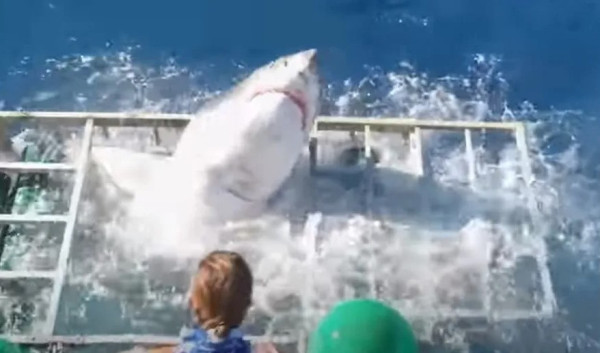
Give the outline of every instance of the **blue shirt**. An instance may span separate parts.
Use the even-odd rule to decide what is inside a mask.
[[[182,330],[182,343],[175,349],[175,353],[251,353],[251,347],[249,342],[243,339],[243,333],[238,329],[232,329],[226,337],[220,339],[210,334],[198,326],[192,326],[194,327]]]

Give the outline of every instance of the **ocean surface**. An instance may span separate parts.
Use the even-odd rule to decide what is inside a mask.
[[[549,263],[559,308],[556,321],[527,328],[536,332],[535,339],[510,346],[502,342],[478,343],[467,349],[480,352],[600,352],[600,98],[600,1],[590,0],[566,1],[518,0],[251,0],[187,1],[45,0],[0,0],[0,110],[54,110],[125,111],[133,109],[184,113],[196,111],[209,96],[230,87],[235,80],[275,57],[308,48],[317,48],[325,89],[323,114],[334,114],[477,120],[521,120],[529,122],[536,178],[553,197],[547,215],[555,224],[545,240],[550,250]]]

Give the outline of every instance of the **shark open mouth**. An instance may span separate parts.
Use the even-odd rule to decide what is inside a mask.
[[[305,130],[307,126],[307,118],[308,120],[307,111],[307,104],[305,99],[303,95],[296,91],[292,91],[281,89],[269,89],[263,90],[257,92],[253,95],[251,99],[263,94],[270,93],[279,93],[284,95],[289,98],[293,102],[295,103],[300,110],[302,115],[302,130]]]

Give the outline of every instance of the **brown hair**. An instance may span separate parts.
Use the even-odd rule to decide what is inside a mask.
[[[205,330],[213,330],[217,337],[225,337],[231,329],[239,326],[243,320],[251,303],[253,278],[250,268],[242,256],[237,253],[228,251],[213,251],[200,261],[197,272],[192,279],[190,294],[190,306],[198,324]]]

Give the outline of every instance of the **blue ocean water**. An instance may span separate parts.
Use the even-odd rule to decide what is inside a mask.
[[[324,111],[336,109],[336,99],[346,90],[358,91],[360,97],[346,111],[353,114],[403,113],[410,109],[408,100],[397,105],[386,104],[385,97],[394,85],[389,72],[421,79],[412,91],[421,99],[438,85],[462,99],[482,101],[488,109],[481,119],[520,119],[535,123],[535,149],[544,164],[537,171],[556,193],[558,201],[555,207],[556,236],[550,237],[552,275],[561,310],[561,324],[552,328],[541,326],[538,330],[549,330],[546,339],[556,351],[600,352],[600,205],[600,146],[597,141],[600,130],[600,47],[596,38],[600,30],[600,3],[596,1],[438,0],[278,0],[162,1],[0,0],[0,109],[111,110],[136,107],[140,99],[152,101],[159,110],[188,112],[204,98],[187,92],[200,87],[212,91],[229,87],[231,79],[277,56],[312,46],[320,51],[320,65],[331,98]]]

